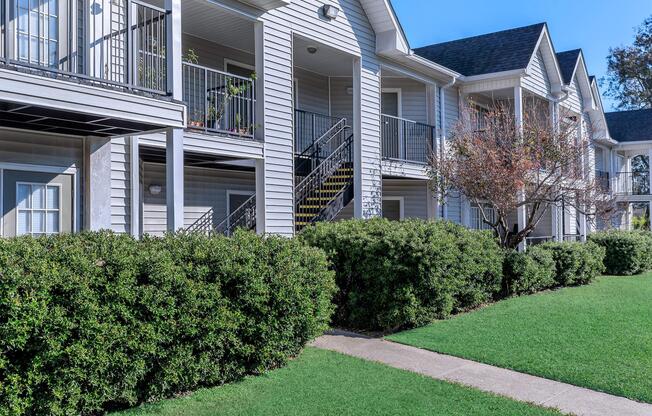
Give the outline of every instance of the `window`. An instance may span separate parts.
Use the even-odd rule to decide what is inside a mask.
[[[16,235],[34,235],[59,234],[61,225],[60,199],[61,189],[60,185],[50,185],[35,183],[17,183],[16,188],[16,202],[17,210]]]
[[[56,67],[58,63],[58,0],[16,0],[16,14],[17,36],[16,50],[17,60],[43,66]]]
[[[470,217],[471,222],[470,227],[477,230],[492,230],[492,227],[484,221],[480,207],[476,206],[472,206],[470,212]],[[486,216],[489,221],[494,222],[496,221],[495,209],[487,205],[483,205],[483,209]]]

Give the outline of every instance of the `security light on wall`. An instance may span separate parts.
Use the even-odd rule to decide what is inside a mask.
[[[338,8],[332,5],[324,5],[322,8],[322,12],[323,16],[330,20],[334,20],[337,18],[340,11]]]

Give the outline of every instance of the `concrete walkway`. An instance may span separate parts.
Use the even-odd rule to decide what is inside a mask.
[[[603,393],[513,371],[399,344],[379,339],[374,339],[355,334],[337,331],[323,336],[312,342],[313,346],[385,364],[389,366],[422,374],[436,379],[449,381],[465,385],[520,401],[558,409],[565,413],[580,416],[652,416],[652,405],[640,403],[624,398]]]

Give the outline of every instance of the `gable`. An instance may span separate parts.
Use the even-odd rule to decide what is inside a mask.
[[[551,88],[550,79],[546,68],[541,50],[539,49],[534,55],[527,70],[527,74],[523,79],[523,87],[532,92],[544,97],[546,97],[550,94]]]

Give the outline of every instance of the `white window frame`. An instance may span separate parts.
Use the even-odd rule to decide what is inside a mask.
[[[405,198],[402,196],[383,196],[382,198],[382,202],[387,201],[399,201],[399,219],[402,220],[405,218],[404,209],[405,202]],[[381,207],[382,209],[382,204]]]
[[[476,205],[471,205],[469,212],[470,216],[469,223],[470,221],[469,228],[476,230],[492,230],[492,228],[489,224],[485,223],[482,216],[480,210],[482,209],[487,215],[491,219],[492,216],[495,220],[495,208],[481,204],[480,206]]]
[[[15,192],[16,199],[15,208],[16,212],[15,229],[15,236],[28,235],[32,236],[37,235],[56,235],[62,233],[62,210],[61,206],[62,202],[62,188],[61,184],[53,184],[38,182],[34,182],[16,181],[16,194]],[[18,203],[18,190],[21,185],[24,186],[43,186],[45,190],[45,209],[35,209],[32,202],[30,201],[30,208],[19,208]],[[30,212],[30,232],[23,234],[18,233],[19,226],[18,215],[21,211],[25,211]],[[45,212],[44,233],[35,233],[33,230],[33,215],[35,211]],[[47,188],[58,188],[58,196],[59,206],[56,210],[48,208],[47,203]],[[55,211],[58,213],[58,222],[57,226],[58,232],[48,232],[47,229],[48,213]],[[33,197],[30,191],[30,199]]]
[[[74,164],[68,167],[53,166],[47,165],[35,165],[16,163],[0,163],[0,236],[4,236],[5,229],[4,224],[4,170],[17,171],[23,171],[35,173],[45,173],[66,174],[72,176],[72,192],[73,196],[72,209],[72,228],[73,232],[79,232],[81,224],[81,203],[80,188],[81,190],[80,176],[78,173],[78,169]]]

